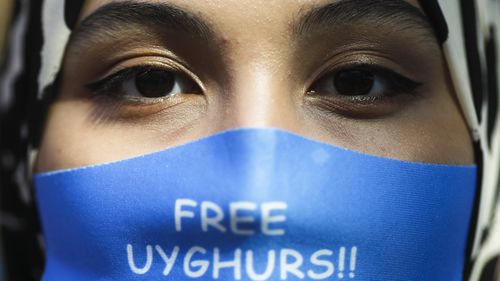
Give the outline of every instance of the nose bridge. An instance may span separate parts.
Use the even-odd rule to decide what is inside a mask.
[[[231,127],[270,127],[286,129],[293,129],[296,123],[297,117],[296,103],[294,102],[292,81],[283,77],[282,71],[268,64],[263,64],[251,63],[243,67],[239,67],[234,76],[233,86],[230,90],[225,105],[225,122]]]

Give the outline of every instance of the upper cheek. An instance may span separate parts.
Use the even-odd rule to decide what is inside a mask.
[[[429,142],[434,145],[430,151],[430,156],[435,158],[439,157],[443,163],[456,164],[475,164],[474,146],[470,130],[464,118],[458,105],[450,98],[441,103],[440,106],[435,107],[433,112],[428,112],[422,122],[428,123],[429,130],[432,134],[429,135]]]
[[[465,165],[474,164],[473,144],[469,129],[458,107],[452,99],[443,95],[423,108],[415,119],[413,126],[410,126],[409,134],[410,138],[414,139],[412,146],[416,155],[422,155],[422,162]]]
[[[57,100],[50,108],[39,149],[39,153],[35,168],[36,172],[43,172],[112,162],[156,151],[193,140],[212,133],[210,128],[202,119],[205,109],[202,103],[184,103],[168,109],[161,110],[154,116],[144,116],[142,120],[132,118],[123,120],[113,115],[112,111],[119,111],[111,105],[99,105],[87,99],[70,98]]]
[[[474,157],[472,140],[469,129],[464,119],[461,114],[460,110],[451,97],[451,93],[446,91],[436,92],[433,97],[423,100],[419,105],[408,111],[404,118],[396,122],[393,129],[398,131],[397,135],[402,141],[403,145],[397,149],[401,150],[406,150],[410,161],[446,164],[468,165],[474,163]],[[406,155],[404,151],[401,154]]]
[[[448,92],[438,91],[436,93],[407,106],[395,114],[371,119],[349,119],[330,114],[323,114],[314,109],[310,110],[301,134],[346,148],[374,155],[406,161],[445,164],[474,164],[473,146],[469,130],[457,106],[453,103],[452,99],[447,97]]]
[[[79,166],[86,164],[100,163],[93,158],[92,153],[87,153],[91,147],[90,151],[95,150],[96,146],[106,141],[102,135],[98,136],[89,134],[85,124],[86,107],[84,105],[69,101],[63,102],[56,101],[50,108],[46,121],[39,149],[39,152],[35,167],[36,172],[43,172]]]
[[[45,172],[59,169],[63,167],[72,165],[72,163],[66,163],[71,161],[74,157],[69,154],[73,150],[68,149],[67,142],[68,136],[72,136],[68,133],[68,128],[73,128],[78,125],[74,123],[75,115],[71,114],[66,116],[67,117],[62,119],[57,109],[61,108],[56,104],[52,104],[47,116],[35,165],[35,172]]]
[[[435,146],[433,152],[436,157],[442,158],[444,163],[455,164],[474,164],[476,160],[474,152],[474,144],[470,129],[465,118],[461,107],[458,101],[447,71],[442,66],[442,70],[437,76],[442,83],[436,82],[437,86],[434,91],[435,95],[433,100],[429,99],[430,104],[422,109],[423,122],[429,123],[429,126],[432,133],[432,140]]]
[[[123,130],[115,126],[105,126],[92,123],[91,110],[90,106],[85,103],[74,101],[57,101],[51,106],[45,126],[36,167],[37,172],[43,172],[102,163],[115,160],[128,148],[140,146],[144,141],[131,144],[131,137],[123,134]]]
[[[430,83],[430,87],[426,96],[420,101],[410,108],[399,118],[394,119],[392,130],[402,142],[402,145],[396,149],[401,151],[401,155],[407,155],[408,160],[412,161],[445,164],[468,165],[474,163],[474,152],[472,138],[467,124],[463,117],[460,107],[454,98],[454,93],[445,83],[441,83],[446,79],[439,79]]]

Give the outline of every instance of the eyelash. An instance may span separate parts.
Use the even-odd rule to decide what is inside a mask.
[[[328,78],[334,78],[339,73],[343,71],[358,70],[367,71],[373,74],[375,78],[383,79],[389,89],[380,96],[352,96],[336,95],[337,98],[348,99],[356,103],[371,103],[405,94],[414,96],[417,90],[423,83],[415,81],[396,72],[388,68],[379,65],[367,64],[352,64],[338,68],[340,69],[329,70],[323,75],[315,81],[308,92],[309,95],[314,95],[329,96],[329,95],[313,89]]]
[[[129,97],[125,94],[120,92],[122,87],[125,82],[136,77],[141,74],[153,71],[162,71],[174,74],[177,78],[186,75],[182,74],[182,70],[162,66],[148,65],[138,65],[121,70],[100,80],[87,84],[86,88],[93,93],[92,97],[105,97],[121,102],[126,101],[134,103],[155,103],[169,98],[169,96],[158,98],[143,98]],[[196,91],[199,91],[199,87],[196,82],[192,82],[196,88]],[[194,80],[190,78],[186,78],[189,80]]]
[[[331,99],[341,99],[356,104],[366,105],[384,101],[392,98],[396,96],[405,94],[415,96],[416,90],[423,84],[395,72],[395,71],[379,65],[365,64],[350,64],[337,69],[332,69],[315,81],[307,92],[308,95],[325,97]],[[129,97],[125,94],[121,93],[121,87],[127,80],[132,79],[140,74],[151,71],[162,71],[174,73],[177,77],[183,71],[162,66],[148,65],[140,65],[121,70],[98,81],[87,84],[85,87],[93,93],[92,97],[105,97],[117,102],[125,102],[146,104],[151,103],[157,103],[169,98],[169,96],[158,98],[145,98]],[[375,96],[361,96],[331,95],[314,89],[316,86],[326,79],[334,77],[339,73],[348,70],[358,70],[367,71],[373,74],[375,78],[382,79],[389,89],[381,95]],[[199,86],[194,82],[197,88],[199,91]]]

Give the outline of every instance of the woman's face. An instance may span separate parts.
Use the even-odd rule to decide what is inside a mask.
[[[401,1],[346,0],[342,1],[310,0],[220,0],[202,1],[180,0],[122,1],[88,0],[82,10],[80,25],[74,30],[65,54],[58,95],[49,112],[37,165],[38,172],[120,160],[180,144],[225,130],[244,127],[270,127],[283,129],[346,148],[387,157],[412,161],[457,164],[473,163],[472,146],[468,130],[456,101],[440,47],[416,0]]]

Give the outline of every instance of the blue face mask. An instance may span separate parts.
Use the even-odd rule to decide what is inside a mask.
[[[242,129],[223,133],[182,146],[120,162],[36,175],[35,181],[38,202],[47,248],[47,262],[44,280],[213,280],[420,280],[461,280],[466,249],[467,236],[474,198],[476,171],[475,166],[459,166],[413,163],[376,157],[325,144],[282,131],[270,129]]]

